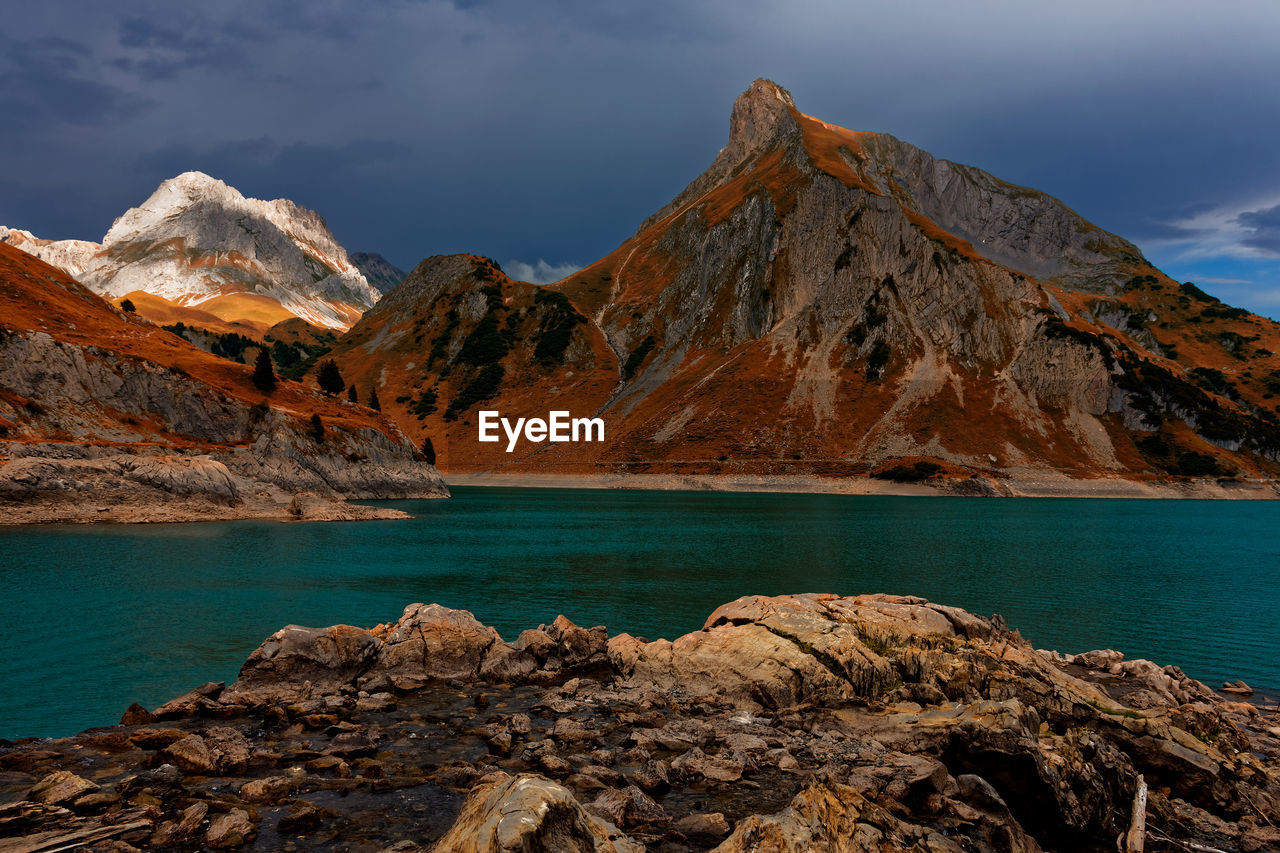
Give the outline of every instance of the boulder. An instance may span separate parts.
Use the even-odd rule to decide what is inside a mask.
[[[58,770],[44,777],[31,788],[27,796],[30,800],[49,805],[63,805],[71,803],[84,796],[99,790],[98,785],[71,772],[63,770]]]
[[[527,629],[520,634],[514,644],[515,648],[525,651],[534,656],[538,663],[542,663],[556,651],[557,645],[555,640],[542,628]]]
[[[643,853],[643,846],[624,835],[613,825],[589,813],[567,789],[547,779],[529,774],[510,776],[501,773],[497,778],[472,790],[454,824],[432,849],[433,853]]]
[[[156,722],[158,718],[144,707],[138,703],[134,701],[124,713],[121,718],[120,723],[127,726],[144,725],[148,725]]]
[[[478,679],[482,662],[492,646],[502,641],[494,628],[482,625],[469,611],[452,610],[436,604],[413,604],[406,608],[400,620],[387,632],[375,664],[376,672],[387,674],[399,689],[411,689],[435,681],[452,679],[473,680]]]
[[[602,662],[605,658],[608,636],[607,629],[603,626],[597,626],[590,629],[584,629],[576,625],[564,615],[559,615],[550,626],[544,626],[542,630],[556,643],[556,654],[566,666],[574,666],[595,662]]]
[[[192,734],[172,743],[161,751],[162,756],[183,771],[200,775],[211,775],[216,772],[218,765],[217,757],[201,736]]]
[[[695,842],[706,843],[715,843],[730,833],[730,827],[723,813],[714,812],[712,813],[697,813],[686,816],[675,822],[674,827],[675,831]]]
[[[524,681],[537,669],[538,661],[532,653],[500,642],[494,644],[485,655],[479,670],[480,677],[489,682],[504,683],[519,683]]]
[[[622,790],[610,790],[600,794],[590,807],[593,812],[602,816],[617,826],[629,829],[641,829],[650,831],[671,826],[672,819],[661,806],[633,784]]]
[[[208,728],[203,734],[204,742],[215,758],[219,771],[225,774],[234,774],[242,772],[247,768],[251,755],[249,743],[242,733],[235,729],[227,726]]]
[[[239,789],[239,796],[245,803],[273,803],[285,796],[291,789],[293,782],[288,776],[272,776],[247,782]]]
[[[276,632],[252,653],[241,669],[238,680],[220,697],[224,704],[252,705],[298,701],[335,692],[354,681],[368,670],[380,650],[381,642],[365,630],[344,625],[321,628],[309,628],[291,625]]]
[[[207,846],[214,849],[230,849],[242,847],[254,839],[258,833],[256,827],[245,810],[233,808],[230,812],[219,815],[211,820],[203,841]]]
[[[188,717],[208,713],[216,713],[222,710],[219,699],[226,686],[221,682],[208,682],[158,707],[152,714],[157,720]]]
[[[720,757],[707,755],[699,747],[694,747],[672,761],[671,770],[686,778],[701,778],[712,781],[728,783],[736,781],[742,777],[744,762],[736,756]]]

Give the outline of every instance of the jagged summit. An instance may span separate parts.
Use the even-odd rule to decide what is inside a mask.
[[[796,107],[789,91],[770,80],[759,78],[735,100],[730,121],[730,145],[736,144],[745,149],[753,148],[769,141],[782,123],[791,121],[792,112]]]

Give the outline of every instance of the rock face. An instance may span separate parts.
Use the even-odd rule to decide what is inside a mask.
[[[42,241],[25,232],[3,229],[0,239],[59,267],[102,296],[121,297],[140,290],[182,306],[198,306],[229,321],[262,316],[264,303],[318,326],[345,329],[378,300],[380,292],[372,287],[317,213],[283,199],[269,201],[247,198],[221,181],[199,172],[186,172],[162,183],[142,205],[127,211],[115,221],[100,245],[78,241]]]
[[[939,476],[979,492],[1012,473],[1035,471],[1085,479],[1276,475],[1280,440],[1272,383],[1280,379],[1280,326],[1168,279],[1126,240],[1101,230],[1045,193],[1009,184],[981,170],[941,160],[888,135],[850,131],[800,113],[786,90],[760,79],[733,106],[728,143],[704,173],[609,256],[540,291],[583,319],[556,336],[567,343],[556,358],[539,358],[549,320],[529,321],[538,288],[510,282],[488,263],[470,256],[428,259],[409,276],[394,307],[368,313],[335,351],[344,368],[385,385],[381,398],[414,401],[391,410],[408,432],[449,447],[450,471],[866,476],[921,480]],[[532,418],[557,408],[606,420],[608,440],[601,444],[488,444],[477,441],[476,409]]]
[[[1135,824],[1135,793],[1145,785],[1145,850],[1267,851],[1280,845],[1280,710],[1231,701],[1172,668],[1102,650],[1069,657],[1034,649],[1001,621],[911,597],[798,595],[743,598],[720,607],[694,634],[650,642],[577,626],[562,616],[507,643],[467,612],[412,604],[397,623],[375,627],[285,628],[251,655],[234,685],[206,684],[148,714],[130,708],[128,724],[63,740],[0,744],[0,825],[9,835],[112,833],[132,845],[182,849],[293,844],[299,850],[351,847],[405,851],[780,851],[784,852],[1112,850]],[[528,660],[495,676],[494,661]]]
[[[0,246],[0,499],[5,523],[54,520],[167,520],[240,517],[349,518],[386,516],[386,511],[341,505],[343,498],[429,497],[447,494],[437,471],[420,459],[401,433],[377,414],[281,380],[269,396],[251,384],[249,368],[210,356],[172,335],[114,309],[57,270],[7,246]],[[319,416],[323,434],[317,435],[311,415]]]
[[[370,284],[382,294],[386,294],[404,280],[407,275],[405,271],[392,264],[379,254],[375,253],[354,252],[349,255],[351,261],[365,277]]]

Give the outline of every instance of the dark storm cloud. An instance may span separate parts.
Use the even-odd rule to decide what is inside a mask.
[[[245,64],[246,54],[236,42],[247,37],[242,31],[229,38],[225,33],[213,34],[189,19],[182,27],[166,24],[160,24],[144,18],[133,17],[123,20],[120,25],[118,44],[126,53],[111,60],[115,67],[149,80],[165,80],[183,72],[195,69],[222,70]]]
[[[257,197],[286,196],[321,211],[347,248],[379,251],[405,269],[432,252],[470,250],[542,270],[588,263],[612,249],[706,166],[725,142],[731,100],[758,75],[790,87],[801,110],[849,127],[890,132],[937,154],[1052,193],[1099,225],[1127,236],[1174,275],[1194,257],[1196,273],[1236,278],[1213,258],[1275,256],[1274,225],[1236,216],[1262,215],[1280,200],[1280,88],[1258,84],[1280,78],[1280,3],[1226,1],[1207,8],[1187,0],[1030,4],[1001,0],[905,0],[898,4],[830,2],[589,2],[585,0],[247,0],[178,4],[163,0],[118,0],[110,4],[55,0],[8,9],[0,49],[0,176],[13,187],[0,196],[0,222],[54,236],[101,237],[114,216],[145,198],[159,181],[185,169],[202,169]]]
[[[303,142],[284,144],[264,138],[231,141],[202,149],[171,145],[145,154],[135,163],[139,170],[159,176],[159,180],[187,170],[198,170],[249,186],[300,185],[307,181],[323,180],[325,175],[372,174],[387,171],[405,165],[410,152],[408,147],[393,141],[365,139],[339,145],[312,144]]]
[[[91,50],[84,42],[60,37],[44,37],[21,40],[0,33],[0,128],[9,133],[39,132],[68,125],[94,124],[119,117],[128,119],[146,108],[148,100],[93,77],[91,62]]]
[[[1245,245],[1280,257],[1280,204],[1267,209],[1243,212],[1237,218],[1237,222],[1250,231],[1241,241]]]

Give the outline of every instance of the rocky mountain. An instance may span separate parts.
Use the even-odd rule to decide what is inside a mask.
[[[0,243],[4,243],[33,255],[74,277],[78,278],[92,265],[96,256],[102,249],[101,244],[80,240],[49,240],[36,237],[28,231],[0,226]]]
[[[0,515],[2,522],[196,520],[239,517],[334,518],[388,517],[399,513],[345,505],[343,498],[441,497],[448,493],[435,469],[423,460],[401,432],[378,413],[283,379],[268,393],[253,384],[251,368],[210,354],[136,316],[120,311],[57,269],[9,245],[0,245]]]
[[[465,610],[411,603],[398,621],[373,627],[282,627],[247,658],[234,684],[208,683],[149,711],[134,703],[117,725],[61,739],[23,739],[0,747],[0,822],[17,850],[61,849],[94,841],[145,849],[363,849],[423,853],[640,853],[645,850],[729,853],[1038,853],[1042,851],[1264,851],[1280,846],[1280,713],[1216,694],[1178,669],[1104,650],[1068,656],[1036,649],[1001,620],[902,595],[744,597],[717,608],[698,632],[652,641],[576,625],[563,615],[508,642]]]
[[[1105,232],[1050,196],[944,160],[885,134],[850,131],[801,113],[786,90],[759,79],[733,105],[728,143],[704,173],[607,257],[547,288],[510,281],[492,262],[472,256],[427,259],[398,289],[353,327],[334,350],[345,371],[380,386],[380,396],[408,432],[432,438],[446,470],[458,472],[863,477],[936,481],[980,493],[1017,493],[1020,483],[1163,480],[1194,477],[1269,479],[1279,466],[1280,326],[1166,277],[1121,237]],[[606,420],[608,441],[594,444],[481,444],[474,412],[479,402],[512,418],[541,416],[553,408]]]
[[[355,252],[350,254],[350,260],[361,272],[369,283],[382,294],[386,294],[406,277],[407,273],[389,262],[382,255],[375,253]]]
[[[200,172],[188,172],[163,182],[141,206],[129,210],[117,219],[100,244],[77,241],[45,241],[11,229],[0,230],[0,239],[58,266],[101,296],[120,299],[140,290],[180,306],[195,306],[228,322],[249,321],[271,325],[294,315],[320,327],[347,328],[381,296],[352,262],[319,214],[284,199],[269,201],[247,198],[226,184]]]

